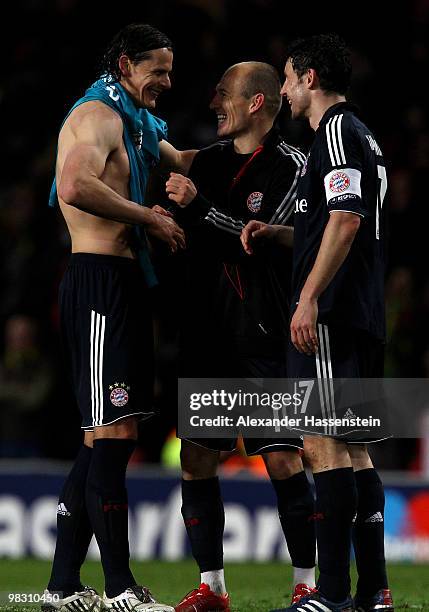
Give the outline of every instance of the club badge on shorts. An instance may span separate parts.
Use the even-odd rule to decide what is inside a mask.
[[[329,183],[329,187],[330,191],[336,193],[340,193],[346,190],[350,185],[350,180],[349,175],[342,171],[338,171],[331,176]]]
[[[248,196],[247,201],[247,206],[250,211],[254,213],[258,213],[261,208],[263,196],[263,193],[259,192],[255,191],[257,192],[253,192]]]
[[[109,390],[111,391],[110,395],[110,399],[113,405],[118,407],[122,407],[126,405],[129,400],[129,393],[130,387],[126,385],[123,381],[122,383],[115,382],[114,384],[109,386]]]

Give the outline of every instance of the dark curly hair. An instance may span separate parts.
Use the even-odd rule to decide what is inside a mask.
[[[321,89],[327,92],[334,92],[340,94],[345,94],[349,86],[352,68],[351,65],[350,52],[342,38],[335,34],[320,34],[303,39],[299,39],[291,43],[287,50],[287,57],[291,62],[293,69],[300,78],[308,69],[314,69],[319,79]]]
[[[106,74],[110,75],[115,81],[119,81],[121,77],[121,73],[119,67],[119,58],[123,55],[127,55],[133,63],[142,61],[150,57],[150,51],[157,49],[164,48],[172,49],[172,42],[165,34],[148,24],[135,23],[126,26],[117,33],[105,51],[103,56],[99,64],[98,71],[99,76]]]

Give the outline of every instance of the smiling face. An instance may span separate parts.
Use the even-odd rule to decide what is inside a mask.
[[[126,72],[121,80],[121,84],[125,87],[139,107],[147,108],[151,109],[155,108],[158,95],[163,91],[171,88],[170,75],[172,70],[173,56],[172,51],[166,48],[161,48],[150,51],[150,57],[137,63],[125,60]]]
[[[242,85],[243,71],[238,67],[234,67],[226,72],[221,79],[216,88],[216,92],[210,104],[210,108],[216,112],[218,124],[217,133],[218,137],[236,137],[245,133],[250,130],[252,113],[250,112],[251,100],[244,97],[242,93],[243,89]]]
[[[285,80],[281,90],[281,95],[287,99],[291,108],[292,119],[308,116],[308,110],[311,102],[311,98],[309,89],[306,85],[306,77],[305,73],[301,78],[294,70],[291,62],[289,59],[286,63],[284,72],[285,76]]]

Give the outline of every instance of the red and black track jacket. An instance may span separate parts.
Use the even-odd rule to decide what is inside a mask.
[[[235,153],[232,141],[221,141],[198,152],[194,159],[189,175],[199,192],[188,208],[177,211],[177,220],[185,227],[188,246],[186,254],[186,288],[181,298],[183,305],[181,343],[218,351],[231,350],[240,356],[278,358],[284,354],[285,342],[289,334],[289,295],[292,253],[285,248],[268,242],[256,245],[253,256],[245,254],[240,241],[241,231],[248,221],[255,219],[274,224],[291,224],[294,211],[297,183],[306,158],[299,150],[286,144],[279,133],[274,128],[268,134],[263,145],[250,155],[242,155]]]

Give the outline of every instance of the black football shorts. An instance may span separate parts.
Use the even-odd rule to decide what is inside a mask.
[[[60,286],[59,299],[62,338],[66,360],[78,405],[82,416],[82,428],[86,430],[114,423],[128,416],[146,417],[152,415],[153,371],[153,337],[152,316],[149,296],[139,264],[132,259],[107,255],[77,253],[72,255]]]
[[[354,328],[318,322],[317,327],[317,334],[319,345],[319,353],[310,355],[300,353],[290,341],[287,354],[287,365],[288,377],[295,379],[314,379],[314,416],[326,419],[335,419],[341,417],[354,418],[367,413],[369,408],[375,417],[383,416],[383,401],[369,403],[367,398],[368,392],[364,381],[351,381],[350,386],[345,387],[342,406],[338,401],[337,384],[344,379],[371,379],[371,392],[377,397],[382,397],[382,391],[378,395],[379,383],[384,375],[384,342],[365,331]],[[335,427],[326,427],[319,431],[315,428],[301,430],[309,435],[320,434],[341,439],[348,443],[364,443],[378,441],[390,436],[384,429],[374,435],[366,435],[363,427],[362,432],[350,430],[350,434],[342,433]],[[351,398],[351,408],[342,407]]]
[[[179,371],[181,376],[185,378],[286,378],[285,359],[237,355],[231,347],[221,346],[214,343],[203,342],[200,337],[200,342],[182,342]],[[303,448],[302,438],[293,435],[289,438],[261,438],[243,437],[243,443],[247,456],[265,453]],[[212,451],[233,451],[237,446],[238,438],[193,438],[186,440]]]

